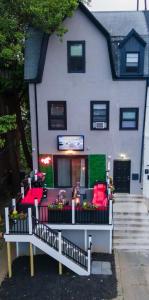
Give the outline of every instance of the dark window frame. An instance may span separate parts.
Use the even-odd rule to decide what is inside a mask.
[[[140,62],[140,52],[138,51],[126,51],[125,56],[125,67],[126,73],[133,74],[138,74],[140,70],[139,66]],[[137,67],[131,67],[127,66],[127,54],[138,54],[138,63]]]
[[[67,105],[66,101],[49,101],[47,102],[48,108],[48,130],[55,130],[59,131],[63,130],[67,130],[67,107],[66,103]],[[54,104],[63,104],[64,106],[64,115],[62,116],[51,116],[50,109],[51,111],[51,105],[53,105]],[[51,127],[51,123],[50,121],[51,119],[64,120],[64,128],[55,128]]]
[[[119,130],[138,130],[139,116],[139,108],[134,107],[136,108],[134,108],[130,107],[132,108],[128,107],[130,108],[125,107],[127,108],[120,108],[120,112],[119,125]],[[133,121],[132,119],[123,119],[123,112],[135,112],[136,115],[134,120],[136,122],[136,126],[134,128],[132,127],[123,127],[122,124],[123,121]]]
[[[68,73],[85,73],[86,71],[86,56],[85,41],[81,41],[75,40],[77,41],[67,41],[67,61]],[[76,45],[78,44],[81,44],[82,46],[82,70],[73,70],[72,67],[72,62],[73,58],[71,56],[71,46]]]
[[[109,130],[109,116],[110,106],[110,102],[108,101],[91,101],[90,104],[90,130],[100,131]],[[106,119],[107,127],[105,128],[93,128],[93,108],[94,104],[106,104]]]

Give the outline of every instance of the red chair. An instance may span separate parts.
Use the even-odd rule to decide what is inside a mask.
[[[93,197],[92,204],[98,207],[106,207],[108,203],[107,192],[107,184],[105,183],[99,183],[95,184],[95,185],[93,189]]]

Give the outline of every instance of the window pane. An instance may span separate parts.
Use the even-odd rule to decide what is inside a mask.
[[[123,120],[135,120],[136,116],[136,112],[123,112]]]
[[[127,53],[127,57],[126,58],[127,62],[134,62],[138,63],[138,53]]]
[[[84,63],[82,59],[82,57],[72,57],[71,60],[71,70],[73,70],[75,72],[81,72],[82,71],[84,67]]]
[[[96,116],[103,116],[104,115],[105,117],[106,113],[106,110],[94,110],[93,112],[95,117]]]
[[[139,58],[139,54],[137,53],[127,53],[126,58],[126,66],[128,67],[132,67],[130,66],[134,67],[137,67],[138,65]]]
[[[102,109],[106,109],[106,104],[95,104],[94,103],[93,108],[98,110]]]
[[[136,121],[122,121],[122,128],[135,128],[136,126]]]
[[[51,128],[56,129],[61,129],[65,128],[64,120],[62,119],[51,119],[50,122]]]
[[[70,53],[72,57],[75,56],[75,57],[78,56],[76,57],[80,56],[79,57],[83,55],[83,53],[82,44],[77,44],[79,45],[72,45],[70,51]]]
[[[63,104],[52,104],[51,107],[51,116],[63,116],[64,114],[64,108]]]

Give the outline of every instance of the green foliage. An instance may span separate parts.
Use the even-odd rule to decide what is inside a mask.
[[[2,137],[2,135],[6,134],[6,133],[15,129],[16,129],[16,115],[4,115],[6,116],[1,116],[0,119],[0,148],[3,148],[5,144],[5,138]]]
[[[0,134],[4,134],[8,132],[9,131],[16,129],[16,115],[4,115],[6,116],[1,116],[0,119]]]
[[[105,181],[106,179],[106,156],[104,155],[89,155],[89,187],[93,187],[96,181]]]

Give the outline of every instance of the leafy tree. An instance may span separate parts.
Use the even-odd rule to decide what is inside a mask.
[[[4,136],[8,131],[12,131],[12,130],[16,129],[16,116],[14,115],[4,115],[6,116],[1,116],[0,119],[0,148],[3,148],[5,144],[5,140]]]
[[[20,136],[24,153],[28,166],[31,167],[32,163],[30,152],[29,150],[24,128],[24,121],[22,117],[22,107],[26,107],[28,111],[28,104],[27,87],[23,79],[24,51],[25,36],[28,26],[32,26],[41,29],[50,34],[56,31],[60,37],[68,30],[61,24],[66,16],[70,17],[78,5],[78,0],[0,0],[0,96],[7,100],[7,104],[12,108],[14,114],[16,114],[16,121],[20,134]],[[6,121],[6,123],[12,119],[7,116],[2,119]],[[90,1],[85,0],[82,2],[86,3]],[[9,132],[10,128],[6,127]]]

